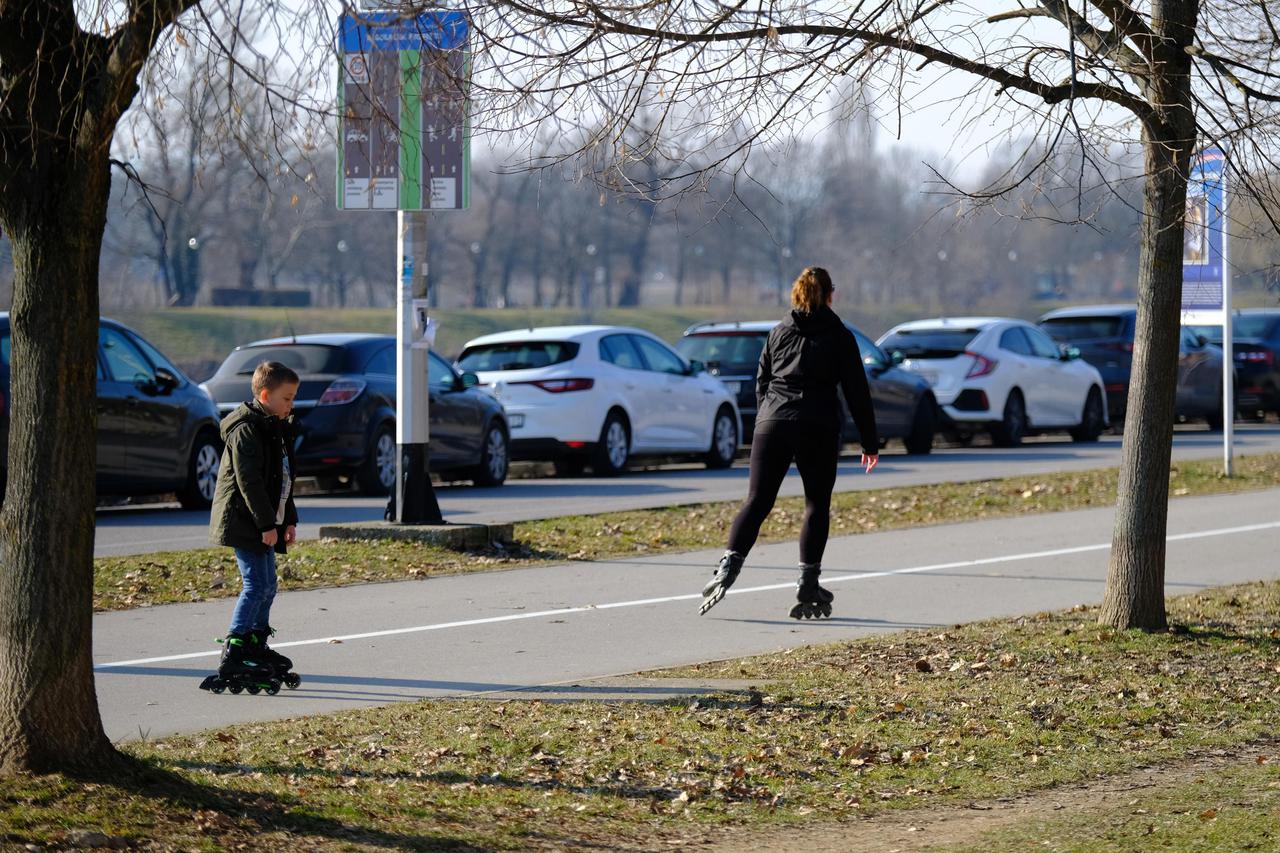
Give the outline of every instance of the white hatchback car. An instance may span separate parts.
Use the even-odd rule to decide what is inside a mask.
[[[467,343],[456,363],[462,370],[472,372],[504,405],[510,426],[512,459],[555,461],[559,473],[577,474],[589,463],[597,475],[614,475],[622,471],[633,456],[696,455],[712,468],[729,467],[736,455],[741,434],[740,417],[733,395],[698,362],[688,362],[655,336],[638,329],[609,326],[574,326],[525,329],[479,337]]]
[[[902,367],[916,373],[930,383],[942,411],[957,431],[966,436],[979,429],[989,430],[996,445],[1017,446],[1026,434],[1061,430],[1068,431],[1077,442],[1094,442],[1109,423],[1102,379],[1097,369],[1080,359],[1077,349],[1060,347],[1039,328],[1022,320],[1003,318],[944,318],[903,323],[887,332],[877,343],[886,351],[902,359]]]

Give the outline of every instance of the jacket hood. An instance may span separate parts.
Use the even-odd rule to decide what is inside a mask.
[[[795,328],[799,334],[806,336],[823,333],[840,324],[840,320],[831,308],[827,306],[822,306],[816,311],[809,313],[792,310],[787,318],[783,319],[783,324]]]
[[[232,431],[243,424],[248,423],[255,427],[269,430],[276,426],[288,435],[293,429],[295,420],[293,415],[283,420],[276,419],[268,415],[259,405],[256,401],[247,401],[239,406],[222,420],[220,430],[224,444]]]

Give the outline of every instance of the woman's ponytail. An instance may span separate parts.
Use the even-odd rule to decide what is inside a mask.
[[[803,313],[812,314],[827,303],[833,291],[832,280],[827,270],[820,267],[808,267],[798,277],[793,284],[791,291],[791,301],[794,308]]]

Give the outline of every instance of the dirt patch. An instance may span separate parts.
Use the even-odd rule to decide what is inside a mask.
[[[810,824],[766,831],[731,830],[703,849],[721,853],[746,850],[755,853],[791,853],[796,850],[814,853],[910,853],[940,849],[971,842],[987,832],[1023,822],[1054,818],[1062,813],[1100,811],[1129,803],[1144,790],[1175,787],[1188,784],[1280,747],[1280,739],[1252,743],[1238,750],[1218,750],[1169,764],[1144,768],[1082,785],[1057,787],[1018,797],[953,806],[886,813],[855,822]]]

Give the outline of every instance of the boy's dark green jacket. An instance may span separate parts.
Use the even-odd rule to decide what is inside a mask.
[[[267,415],[254,400],[238,407],[221,422],[221,432],[225,447],[221,459],[211,516],[210,539],[213,544],[255,551],[265,551],[261,533],[274,529],[280,533],[275,549],[276,553],[286,553],[283,528],[297,523],[298,517],[290,484],[283,525],[276,525],[278,504],[282,489],[283,472],[282,455],[288,453],[290,471],[295,471],[292,454],[295,432],[292,418],[285,421]]]

